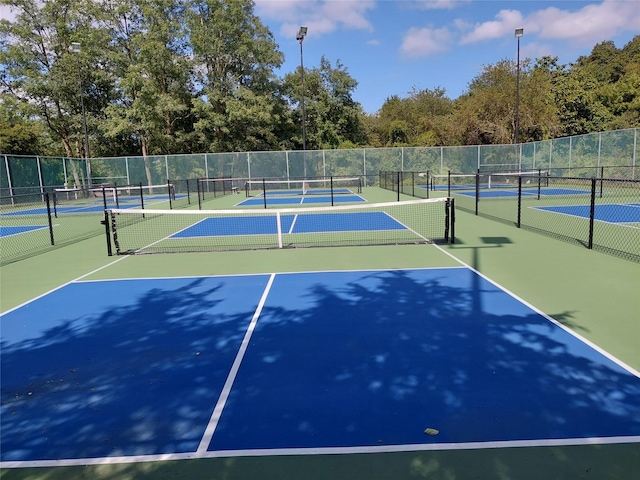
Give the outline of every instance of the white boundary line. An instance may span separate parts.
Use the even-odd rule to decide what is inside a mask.
[[[89,276],[115,264],[129,257],[127,256],[121,256],[113,261],[109,263],[80,276],[61,285],[48,291],[29,300],[6,311],[0,313],[0,317],[29,304],[70,284],[81,281],[83,279]]]
[[[516,440],[506,441],[424,444],[408,444],[377,446],[343,447],[323,447],[237,450],[192,452],[173,454],[142,455],[51,460],[21,461],[10,461],[0,462],[0,469],[102,465],[128,464],[180,460],[216,458],[291,456],[309,455],[363,454],[442,451],[509,448],[579,446],[640,443],[640,436],[620,437],[606,437],[530,440]]]
[[[269,292],[276,276],[275,274],[271,274],[265,289],[243,339],[228,376],[226,380],[217,403],[214,409],[196,452],[201,455],[206,452],[210,443],[230,393],[244,356],[247,350],[252,335],[254,331],[259,317],[266,301]]]
[[[437,244],[432,244],[437,248],[469,269],[519,302],[526,306],[552,323],[565,331],[584,343],[621,367],[640,379],[640,372],[597,345],[540,310],[531,304],[480,272],[456,257],[451,253],[445,250]]]

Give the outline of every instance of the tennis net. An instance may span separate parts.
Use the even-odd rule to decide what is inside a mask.
[[[361,193],[362,189],[362,179],[359,177],[325,177],[327,178],[303,179],[275,180],[264,179],[260,180],[248,180],[245,185],[246,196],[261,195],[325,195]]]
[[[108,236],[109,254],[134,254],[194,252],[311,247],[436,243],[453,242],[453,201],[447,198],[438,198],[364,205],[258,210],[253,209],[223,210],[161,210],[117,209],[107,210],[105,219],[109,226]]]
[[[518,188],[520,178],[523,186],[538,186],[543,187],[548,186],[548,171],[537,170],[536,171],[510,172],[479,173],[471,174],[460,174],[450,173],[442,175],[431,175],[431,190],[462,190],[487,189],[503,189]]]

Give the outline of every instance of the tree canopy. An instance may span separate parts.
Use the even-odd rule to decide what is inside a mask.
[[[10,154],[66,155],[71,157],[174,154],[179,153],[302,149],[302,106],[304,100],[307,150],[357,147],[421,146],[512,143],[515,138],[515,95],[518,66],[511,59],[484,66],[459,98],[450,99],[443,88],[415,89],[401,97],[390,87],[390,95],[376,114],[367,114],[353,97],[358,82],[339,59],[333,62],[323,56],[318,67],[304,70],[304,93],[300,68],[278,77],[284,58],[270,31],[255,14],[252,0],[113,0],[105,3],[86,0],[0,0],[15,9],[15,21],[0,21],[0,152]],[[594,46],[592,52],[569,65],[560,65],[557,58],[526,59],[520,65],[518,140],[524,142],[640,125],[640,35],[619,50],[610,40]],[[90,148],[86,151],[84,139],[85,124]]]

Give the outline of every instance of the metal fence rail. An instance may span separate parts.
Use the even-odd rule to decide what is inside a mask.
[[[631,180],[596,177],[565,177],[551,176],[541,170],[539,175],[501,175],[491,183],[487,173],[468,174],[463,177],[449,176],[448,181],[431,184],[431,194],[435,196],[452,196],[455,200],[457,208],[471,213],[511,224],[519,228],[525,228],[593,249],[616,255],[640,263],[640,180]],[[382,187],[407,195],[420,196],[412,193],[423,190],[422,183],[414,183],[420,177],[410,172],[382,172],[380,183]]]

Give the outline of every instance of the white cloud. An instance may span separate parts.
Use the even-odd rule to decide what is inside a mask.
[[[317,0],[255,0],[257,14],[262,17],[282,21],[281,33],[286,36],[294,37],[300,25],[308,26],[310,36],[317,36],[340,29],[373,31],[373,27],[366,14],[375,7],[375,0],[351,0],[347,1]]]
[[[514,10],[501,10],[496,16],[496,20],[476,24],[471,32],[463,36],[459,43],[464,44],[474,43],[483,40],[498,38],[502,37],[508,34],[513,34],[515,28],[524,26],[522,14],[518,11]]]
[[[426,9],[453,9],[458,8],[465,4],[470,2],[472,0],[417,0],[416,2],[419,8]]]
[[[550,7],[533,12],[525,17],[519,10],[502,10],[496,15],[494,20],[481,23],[470,26],[461,20],[456,20],[455,24],[462,31],[471,30],[461,38],[460,43],[466,44],[513,35],[514,29],[518,27],[523,27],[526,34],[536,34],[539,38],[547,40],[567,40],[573,43],[587,46],[611,37],[622,31],[640,31],[640,4],[636,1],[604,0],[599,3],[592,3],[574,11],[554,7]],[[565,3],[571,6],[571,1]]]
[[[408,30],[403,39],[400,51],[403,56],[414,58],[426,57],[431,55],[449,50],[451,43],[451,34],[446,27],[437,29],[429,28],[414,28]]]
[[[552,7],[536,12],[527,18],[527,22],[531,24],[541,38],[571,40],[577,42],[589,44],[612,36],[623,30],[634,31],[640,31],[640,4],[635,1],[616,1],[606,0],[599,4],[591,4],[573,12]]]

